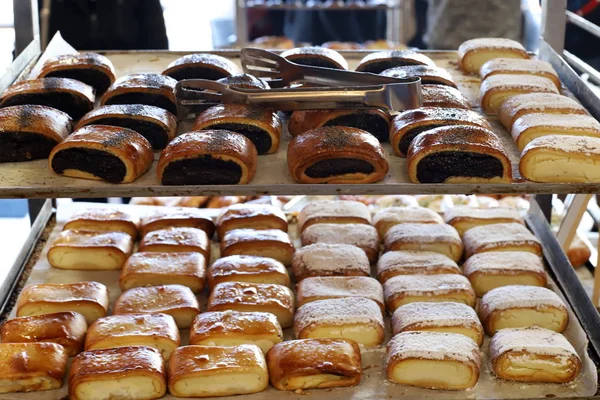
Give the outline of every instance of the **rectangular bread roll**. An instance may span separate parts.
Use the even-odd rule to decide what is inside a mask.
[[[266,204],[236,204],[223,209],[217,220],[217,230],[219,237],[223,237],[225,233],[231,230],[245,228],[258,230],[271,229],[278,229],[286,233],[288,229],[287,218],[280,208]]]
[[[381,256],[377,264],[377,277],[382,284],[392,277],[400,275],[421,275],[444,274],[460,274],[461,271],[456,262],[444,255],[436,252],[428,251],[388,251]]]
[[[79,230],[95,232],[123,232],[129,234],[133,239],[137,238],[140,221],[139,217],[125,211],[107,208],[106,209],[100,208],[92,208],[78,211],[72,214],[68,222],[64,225],[63,230]]]
[[[457,206],[447,210],[444,215],[444,219],[446,223],[454,227],[462,237],[467,230],[479,226],[501,223],[508,223],[512,222],[516,223],[525,224],[519,211],[513,208],[504,207],[484,208],[478,208],[463,206]]]
[[[333,299],[319,300],[308,303],[298,308],[294,318],[294,334],[299,339],[317,338],[350,339],[365,346],[372,347],[380,345],[384,339],[384,322],[380,307],[377,303],[369,299],[357,297],[346,297]]]
[[[272,258],[246,255],[234,255],[217,259],[208,269],[207,279],[209,288],[212,289],[216,285],[223,282],[243,282],[266,283],[277,284],[286,286],[290,286],[290,279],[286,268],[282,263]]]
[[[360,383],[362,372],[360,348],[355,341],[343,339],[308,339],[285,341],[274,346],[267,355],[267,360],[271,383],[276,389],[290,391],[318,388],[325,388],[354,386]]]
[[[382,286],[376,279],[370,277],[356,276],[328,276],[324,277],[311,277],[303,280],[296,285],[296,302],[298,307],[313,301],[320,300],[347,297],[357,297],[366,298],[375,301],[380,307],[383,314],[385,311],[385,305]]]
[[[116,348],[87,351],[79,354],[73,361],[69,375],[69,395],[72,400],[84,400],[114,398],[124,398],[132,400],[158,399],[166,394],[167,385],[164,362],[159,351],[153,348],[144,346],[129,346]]]
[[[360,202],[351,200],[319,200],[310,202],[298,213],[298,225],[300,232],[312,225],[317,223],[358,224],[371,224],[371,216],[368,207],[364,204]]]
[[[504,329],[500,331],[490,340],[490,357],[492,370],[497,377],[501,379],[513,381],[535,383],[564,383],[572,381],[577,377],[581,369],[581,361],[574,348],[564,336],[553,331],[539,328],[525,328],[521,329]]]
[[[112,270],[121,269],[127,258],[132,254],[134,242],[132,238],[129,234],[122,232],[92,232],[72,230],[67,230],[61,232],[57,238],[51,244],[47,255],[49,263],[55,268],[64,269],[89,270]]]
[[[522,224],[514,223],[502,223],[476,227],[469,230],[464,234],[463,239],[465,247],[465,256],[468,258],[475,254],[494,251],[511,252],[517,251],[530,252],[542,257],[542,249],[540,241]]]
[[[502,38],[475,38],[464,42],[459,46],[458,51],[459,65],[461,69],[467,73],[474,74],[478,74],[482,65],[492,59],[501,58],[529,59],[529,57],[524,47],[518,42],[510,39]]]
[[[370,276],[370,264],[365,252],[356,246],[348,244],[334,244],[316,243],[299,248],[294,255],[292,262],[292,273],[296,281],[299,282],[309,277],[328,276]]]
[[[287,233],[277,229],[258,230],[248,229],[236,229],[227,232],[221,239],[220,246],[222,257],[234,255],[248,255],[272,258],[286,265],[290,265],[295,248]]]
[[[389,207],[378,211],[373,217],[373,224],[383,239],[390,228],[396,225],[406,223],[434,223],[441,224],[443,221],[439,214],[425,207]]]
[[[264,355],[256,345],[243,345],[231,347],[207,346],[193,345],[177,348],[168,363],[169,381],[169,390],[172,395],[178,397],[203,397],[224,396],[257,393],[267,389],[269,382],[269,375]]]
[[[388,344],[384,363],[388,380],[395,383],[432,389],[453,390],[465,390],[475,386],[479,378],[481,362],[481,357],[478,345],[471,339],[461,334],[434,332],[410,331],[400,333],[393,337]]]
[[[488,77],[482,82],[479,95],[481,107],[486,114],[496,114],[504,101],[505,101],[513,96],[528,93],[545,93],[560,94],[555,85],[550,79],[543,77],[528,75],[499,74]]]
[[[544,77],[551,80],[559,91],[561,88],[561,83],[556,71],[549,62],[537,59],[494,58],[481,66],[479,73],[481,80],[485,80],[489,76],[500,74],[528,75]]]
[[[392,227],[387,233],[384,240],[384,247],[386,252],[391,251],[430,251],[439,253],[448,257],[457,262],[462,258],[463,252],[463,244],[458,233],[452,226],[445,224],[421,224],[407,223]]]
[[[152,231],[145,235],[140,242],[138,252],[199,252],[204,256],[206,260],[209,260],[211,255],[210,248],[210,241],[206,233],[202,230],[197,228],[181,227],[175,227]]]
[[[167,229],[173,227],[185,227],[201,229],[211,238],[215,230],[215,226],[210,217],[206,215],[206,211],[187,207],[183,208],[170,207],[167,209],[156,211],[141,219],[140,236],[143,237],[151,231]]]
[[[41,342],[39,343],[0,343],[0,371],[1,376],[0,383],[0,393],[27,392],[57,389],[62,386],[68,360],[67,352],[61,345],[54,343]]]
[[[301,235],[301,240],[302,246],[305,246],[317,243],[328,244],[344,244],[356,246],[363,250],[370,262],[376,262],[379,253],[380,241],[377,230],[373,226],[364,224],[346,224],[324,223],[318,223],[305,228]]]
[[[256,345],[266,354],[272,346],[284,340],[282,329],[275,315],[267,312],[241,312],[228,310],[220,312],[207,312],[197,315],[190,330],[190,338],[189,343],[193,345],[216,346],[235,346],[243,344],[251,344]]]

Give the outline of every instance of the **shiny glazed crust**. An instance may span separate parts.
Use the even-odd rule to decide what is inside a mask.
[[[361,60],[356,68],[356,71],[361,72],[369,72],[377,74],[382,72],[386,69],[397,66],[414,65],[427,65],[425,66],[435,67],[435,63],[428,57],[425,54],[410,50],[389,50],[387,51],[381,51],[372,53],[367,55]],[[392,66],[388,66],[386,65],[396,64]],[[383,68],[384,64],[388,67]]]
[[[172,227],[184,227],[197,228],[203,230],[210,239],[215,231],[215,226],[210,217],[206,215],[205,211],[186,207],[185,208],[179,207],[177,208],[171,207],[166,211],[157,211],[141,219],[140,236],[143,237],[148,233],[152,231],[164,229]]]
[[[490,76],[500,74],[531,75],[544,77],[550,79],[560,91],[561,87],[561,82],[556,72],[550,63],[537,59],[496,58],[485,63],[480,69],[479,73],[482,81]]]
[[[325,276],[321,277],[311,277],[304,279],[297,284],[296,289],[296,301],[298,308],[313,301],[347,297],[357,297],[366,298],[376,302],[380,307],[383,314],[385,311],[385,304],[382,285],[375,279],[370,277],[356,276]]]
[[[182,227],[175,227],[152,231],[145,235],[140,242],[138,251],[143,252],[200,252],[204,256],[206,260],[210,259],[211,252],[210,245],[210,240],[204,231],[196,228]]]
[[[250,229],[236,229],[226,233],[221,239],[220,246],[221,252],[221,256],[242,255],[269,256],[276,259],[286,265],[290,265],[295,249],[287,233],[277,229],[256,230]]]
[[[137,216],[124,211],[108,208],[90,208],[77,211],[73,213],[67,223],[66,222],[62,230],[80,230],[96,232],[125,232],[135,239],[137,236],[140,220]]]
[[[223,237],[228,231],[243,228],[247,228],[259,230],[266,229],[278,229],[286,233],[288,229],[287,218],[280,208],[271,205],[261,204],[236,204],[223,209],[217,220],[217,230],[219,237]]]
[[[422,107],[432,107],[455,108],[468,110],[470,107],[468,102],[459,90],[450,86],[430,84],[422,85]]]
[[[371,225],[371,219],[370,211],[366,205],[360,202],[352,200],[316,200],[310,202],[302,208],[297,217],[299,227],[301,231],[316,223],[364,224]]]
[[[390,126],[391,116],[387,111],[379,109],[367,110],[337,109],[332,110],[300,110],[292,112],[288,125],[288,130],[291,136],[295,137],[307,131],[322,127],[330,121],[343,116],[361,114],[370,114],[375,115],[386,121],[387,125]]]
[[[110,104],[112,98],[123,94],[136,93],[142,93],[163,96],[171,102],[173,108],[176,108],[175,89],[177,82],[175,79],[159,74],[149,74],[133,74],[121,77],[114,82],[103,96],[100,103],[102,105]]]
[[[317,46],[310,46],[308,47],[303,47],[286,50],[279,55],[295,63],[303,64],[302,60],[308,57],[313,58],[318,58],[326,62],[330,63],[332,68],[348,70],[348,64],[344,57],[341,54],[334,50]]]
[[[211,265],[208,271],[207,277],[208,285],[211,290],[216,285],[223,282],[244,282],[267,283],[278,284],[286,286],[290,286],[290,279],[286,268],[282,263],[272,258],[243,255],[234,255],[220,258]]]
[[[472,63],[471,57],[476,57],[479,52],[494,52],[496,53],[488,59],[498,58],[498,53],[501,53],[503,57],[517,58],[524,59],[528,59],[529,57],[524,47],[518,42],[513,40],[502,38],[478,38],[464,41],[458,48],[458,59],[460,68],[467,73],[475,74],[479,73],[480,66],[481,62]]]
[[[548,78],[530,75],[499,74],[490,76],[481,83],[479,98],[481,107],[486,114],[493,114],[497,113],[503,101],[515,95],[530,93],[547,93],[560,94],[554,83]]]
[[[84,52],[84,53],[59,55],[50,58],[46,60],[41,69],[38,78],[43,78],[49,74],[61,71],[78,70],[96,70],[102,72],[109,80],[111,84],[115,81],[114,67],[111,61],[106,57],[98,53]]]
[[[196,54],[189,54],[179,58],[170,63],[162,73],[164,75],[171,76],[179,70],[186,68],[196,68],[209,69],[219,73],[226,77],[239,73],[239,69],[235,63],[224,57],[218,55],[205,53],[198,53]]]
[[[58,143],[62,142],[72,131],[72,118],[67,114],[54,108],[40,105],[18,105],[2,108],[0,110],[0,121],[2,125],[0,131],[0,135],[10,132],[30,133],[34,133],[50,139]]]
[[[457,87],[448,71],[442,68],[426,66],[424,65],[413,65],[409,66],[390,68],[380,73],[380,75],[397,78],[404,78],[417,77],[421,78],[423,84],[435,84],[444,85],[455,88]]]

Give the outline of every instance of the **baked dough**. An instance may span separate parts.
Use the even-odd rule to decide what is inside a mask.
[[[161,74],[169,76],[177,80],[192,79],[199,79],[216,80],[233,75],[240,72],[238,66],[232,61],[222,56],[206,53],[198,53],[194,54],[187,54],[171,62]]]
[[[518,223],[502,223],[476,227],[469,230],[463,235],[463,239],[465,247],[465,251],[466,259],[477,253],[494,251],[495,252],[500,251],[504,252],[521,251],[530,252],[542,257],[542,248],[539,240],[524,226]]]
[[[560,92],[561,86],[561,82],[555,70],[549,62],[537,59],[494,58],[481,66],[479,74],[482,81],[493,75],[502,74],[528,75],[544,77],[551,80]]]
[[[287,233],[288,227],[287,218],[280,208],[272,205],[262,204],[236,204],[223,209],[217,220],[217,230],[219,237],[223,237],[228,231],[242,228],[246,228],[258,230],[269,229],[278,229]]]
[[[202,230],[196,228],[184,227],[176,227],[150,231],[142,239],[139,245],[139,252],[198,252],[202,254],[206,260],[210,259],[211,252],[210,245],[210,241],[206,233]]]
[[[295,314],[293,327],[295,336],[299,339],[318,338],[349,339],[367,347],[379,346],[383,342],[385,334],[383,317],[380,306],[374,301],[366,298],[358,297],[343,297],[337,298],[313,301],[299,307]]]
[[[292,273],[296,281],[299,282],[310,277],[337,276],[370,276],[370,262],[365,252],[358,247],[350,244],[338,244],[316,243],[299,248],[294,255],[292,262]]]
[[[251,47],[266,49],[284,49],[282,50],[291,49],[294,47],[294,42],[293,40],[283,36],[262,36],[255,39],[250,42]]]
[[[434,224],[404,223],[392,227],[386,234],[384,240],[384,245],[385,251],[430,251],[442,254],[450,258],[456,262],[462,258],[463,252],[463,245],[458,233],[452,226],[445,224]]]
[[[552,80],[544,77],[529,75],[498,74],[490,76],[482,82],[479,93],[480,103],[481,107],[486,114],[496,114],[503,102],[513,96],[521,94],[538,92],[539,93],[547,93],[560,94]]]
[[[378,74],[390,68],[413,65],[424,65],[432,67],[435,67],[435,64],[431,58],[422,53],[411,50],[390,50],[371,53],[363,57],[356,68],[356,71],[361,72],[368,72]]]
[[[572,266],[575,268],[582,266],[588,262],[591,256],[591,250],[589,246],[582,238],[579,234],[576,234],[573,240],[566,253]]]
[[[305,65],[347,70],[348,68],[348,63],[342,55],[336,51],[318,46],[308,46],[306,47],[299,47],[283,51],[280,55],[288,60],[298,64]]]
[[[418,207],[419,205],[415,197],[410,195],[383,195],[381,196],[375,196],[375,200],[374,202],[375,206],[381,209],[391,207]]]
[[[101,105],[122,104],[140,104],[156,106],[164,109],[177,116],[177,109],[175,95],[176,80],[170,77],[158,74],[148,73],[143,74],[134,74],[121,77],[114,82],[103,96],[101,100]]]
[[[270,257],[286,265],[290,265],[295,249],[287,233],[277,229],[256,230],[250,229],[236,229],[226,233],[221,239],[220,246],[221,252],[221,256],[242,255],[249,255],[265,257]]]
[[[384,238],[389,229],[396,225],[407,223],[440,224],[444,223],[442,217],[437,213],[429,209],[422,207],[389,207],[378,211],[373,217],[373,224],[378,231],[381,238]]]
[[[100,54],[91,52],[83,52],[85,53],[67,54],[54,56],[47,59],[44,63],[38,75],[38,78],[50,77],[69,78],[80,81],[94,88],[97,93],[104,93],[115,80],[114,67],[111,61],[106,57]]]
[[[357,224],[371,224],[371,216],[368,207],[364,204],[358,201],[348,200],[317,200],[310,202],[302,208],[297,217],[297,222],[300,232],[314,224],[321,223],[335,223],[346,224],[350,223]]]
[[[215,226],[211,218],[207,215],[205,210],[195,209],[187,207],[169,207],[169,209],[156,211],[146,216],[141,220],[140,235],[142,237],[152,231],[160,230],[173,227],[185,227],[201,229],[211,238],[215,230]]]
[[[211,290],[216,285],[223,282],[248,282],[278,284],[290,287],[290,280],[287,269],[282,263],[272,258],[255,256],[239,255],[234,255],[221,258],[216,261],[210,266],[207,276],[208,286]]]
[[[498,58],[505,58],[528,59],[529,57],[524,47],[518,42],[510,39],[502,38],[477,38],[463,42],[458,49],[458,54],[459,66],[464,72],[472,74],[478,74],[482,66],[490,60]]]
[[[428,251],[413,251],[409,250],[401,251],[389,251],[382,254],[377,263],[377,277],[382,284],[392,277],[400,275],[422,275],[445,274],[460,274],[461,271],[456,262],[447,256],[436,252]]]
[[[79,230],[95,232],[124,232],[128,234],[135,240],[138,234],[138,228],[140,221],[137,216],[128,212],[120,210],[107,208],[92,208],[75,211],[64,225],[63,230]]]
[[[469,110],[470,108],[469,103],[459,90],[451,86],[431,84],[422,85],[422,107],[432,107],[451,108]]]
[[[370,262],[375,262],[378,257],[380,246],[380,241],[378,232],[373,226],[362,224],[352,224],[319,223],[308,227],[301,233],[301,242],[303,246],[319,243],[320,244],[344,244],[356,246],[364,251]]]
[[[385,76],[402,79],[416,77],[420,78],[423,85],[432,84],[446,85],[447,86],[456,88],[457,87],[448,71],[442,68],[428,66],[424,65],[412,65],[410,66],[396,67],[385,70],[379,74]]]
[[[236,88],[249,89],[270,89],[269,84],[265,81],[252,75],[246,74],[238,74],[225,77],[217,80],[217,82]]]
[[[454,227],[462,237],[466,231],[475,227],[501,223],[514,223],[525,224],[519,211],[513,208],[503,207],[483,208],[479,208],[464,206],[455,206],[446,211],[444,215],[444,219],[446,223]]]
[[[296,285],[296,301],[298,308],[313,301],[347,297],[353,297],[366,298],[375,301],[379,306],[383,314],[385,311],[385,305],[382,286],[376,279],[370,277],[360,276],[326,276],[322,277],[310,277],[303,280]]]

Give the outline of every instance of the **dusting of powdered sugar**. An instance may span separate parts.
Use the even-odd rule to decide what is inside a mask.
[[[474,253],[489,251],[496,248],[511,246],[540,246],[539,240],[523,225],[516,223],[504,223],[500,224],[494,224],[477,227],[472,228],[465,232],[463,238],[467,254],[467,256]]]
[[[443,223],[443,221],[439,214],[427,208],[421,207],[391,207],[378,211],[373,218],[373,225],[377,226],[377,224],[382,222],[403,223]]]
[[[338,244],[316,243],[298,249],[293,255],[292,270],[295,276],[303,275],[303,271],[312,272],[325,271],[329,272],[360,271],[368,275],[370,274],[370,263],[364,251],[358,247],[348,244]]]
[[[384,304],[383,291],[381,284],[375,279],[370,277],[356,276],[329,276],[325,277],[310,277],[303,280],[297,285],[297,289],[298,297],[309,298],[315,298],[324,297],[328,298],[343,297],[363,297],[371,299],[381,304]]]
[[[468,276],[476,272],[510,274],[517,274],[525,272],[545,273],[543,264],[541,258],[535,254],[528,252],[523,252],[516,251],[512,252],[487,252],[475,254],[468,259],[463,266],[463,271],[464,275]]]
[[[312,219],[344,217],[352,217],[364,219],[368,225],[371,221],[371,216],[368,207],[364,204],[360,202],[351,200],[320,200],[310,202],[302,209],[298,215],[298,224],[301,230],[306,222]]]
[[[378,232],[373,226],[362,224],[341,224],[319,223],[308,227],[301,233],[301,240],[303,246],[316,243],[337,244],[348,244],[356,246],[363,249],[371,249],[377,252],[380,245]]]
[[[402,306],[395,310],[392,317],[393,334],[397,334],[407,328],[416,329],[426,327],[449,327],[462,326],[466,327],[479,326],[482,332],[481,324],[478,317],[474,309],[465,304],[453,302],[414,302]]]
[[[400,274],[436,274],[439,269],[448,270],[452,270],[459,274],[460,270],[456,262],[444,255],[439,253],[427,251],[390,251],[383,254],[378,261],[377,266],[377,272],[378,276],[390,271]]]
[[[437,296],[459,292],[469,292],[474,299],[475,295],[469,280],[464,276],[456,274],[440,274],[436,275],[401,275],[393,277],[386,281],[383,286],[386,300],[400,295],[405,296]]]
[[[458,233],[452,226],[445,224],[430,224],[406,223],[394,226],[389,230],[385,236],[385,247],[388,248],[394,243],[453,243],[462,246],[462,242]]]
[[[486,319],[489,314],[495,311],[517,308],[540,308],[553,307],[566,311],[566,306],[557,294],[553,291],[543,287],[520,285],[509,285],[493,289],[484,295],[481,300],[480,308],[480,312],[482,319]]]
[[[518,223],[524,223],[519,212],[513,208],[505,207],[479,208],[464,206],[457,206],[447,210],[444,216],[445,221],[450,224],[457,219],[470,219],[479,220],[502,219],[511,220]]]
[[[490,341],[490,358],[494,359],[509,351],[522,352],[532,354],[563,357],[568,358],[573,356],[579,358],[575,350],[571,344],[562,334],[546,329],[535,327],[528,328],[515,328],[503,329],[497,332]]]

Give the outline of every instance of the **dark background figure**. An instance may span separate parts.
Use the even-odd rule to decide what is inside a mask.
[[[572,24],[567,24],[566,28],[565,45],[565,49],[574,54],[589,64],[596,69],[600,69],[600,38],[597,37]],[[569,0],[567,6],[569,10],[597,25],[600,24],[600,2],[597,0]]]

